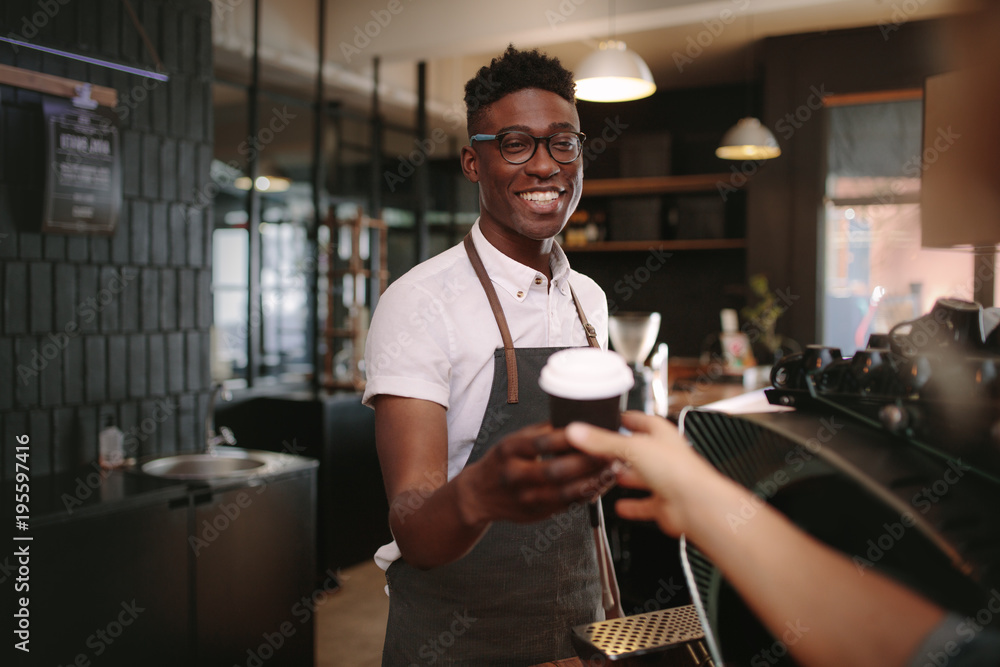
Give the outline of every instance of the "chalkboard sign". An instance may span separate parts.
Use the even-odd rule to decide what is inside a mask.
[[[45,98],[43,106],[46,131],[46,173],[42,231],[52,233],[112,234],[116,227],[122,204],[121,165],[118,120],[112,109],[105,107],[90,109],[75,106],[67,99]]]

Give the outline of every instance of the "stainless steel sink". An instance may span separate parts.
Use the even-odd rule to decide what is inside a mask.
[[[139,469],[145,474],[161,478],[191,480],[201,480],[247,476],[262,473],[269,462],[267,454],[232,448],[217,448],[212,454],[203,453],[181,454],[153,459],[141,464]]]

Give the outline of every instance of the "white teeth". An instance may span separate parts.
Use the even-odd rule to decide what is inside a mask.
[[[520,193],[520,197],[526,200],[540,202],[548,202],[556,200],[559,196],[557,192],[551,191],[546,191],[544,192],[528,192]]]

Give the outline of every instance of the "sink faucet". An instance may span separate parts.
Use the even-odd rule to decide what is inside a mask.
[[[231,429],[225,426],[221,427],[217,435],[214,429],[215,403],[218,396],[224,400],[229,401],[232,397],[230,392],[220,383],[216,383],[212,388],[207,410],[205,424],[205,453],[211,455],[215,453],[216,446],[221,444],[232,445],[236,445],[236,439]]]

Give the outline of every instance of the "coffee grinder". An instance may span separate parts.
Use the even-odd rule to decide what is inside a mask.
[[[652,385],[653,371],[645,366],[645,361],[655,345],[660,325],[661,317],[659,312],[620,312],[609,317],[608,331],[610,341],[615,351],[622,355],[632,369],[635,380],[633,387],[629,392],[627,400],[627,408],[646,412],[652,414],[654,410],[653,390]]]

